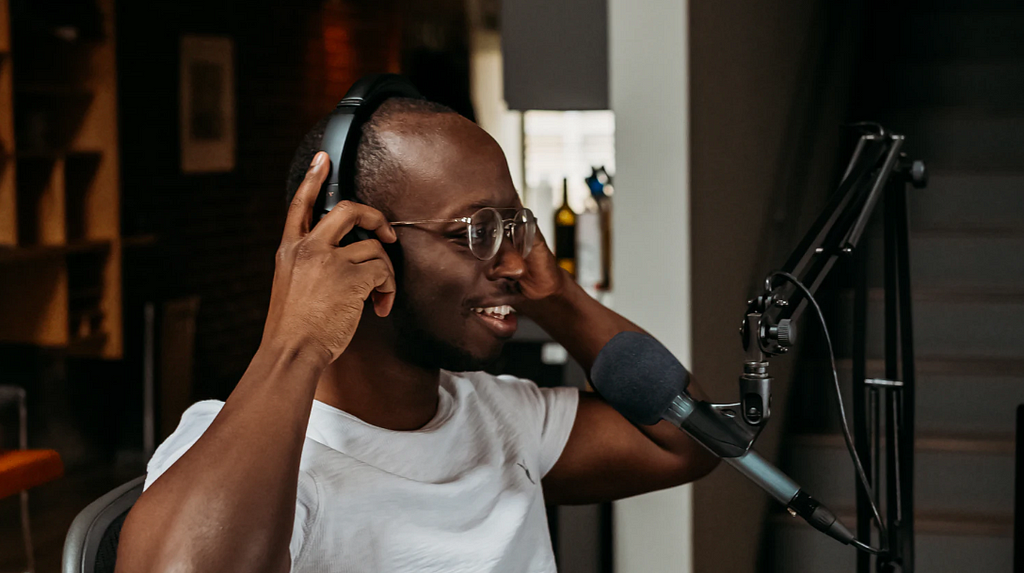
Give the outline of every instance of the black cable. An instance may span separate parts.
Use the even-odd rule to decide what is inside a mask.
[[[885,553],[885,550],[872,547],[858,540],[854,539],[852,542],[853,545],[862,550],[868,553],[875,555],[881,555]]]
[[[823,312],[810,291],[796,277],[789,273],[777,270],[769,275],[768,280],[769,288],[775,277],[783,277],[801,291],[814,308],[819,318],[826,341],[831,364],[837,402],[839,410],[844,439],[861,485],[864,489],[879,529],[883,548],[878,550],[858,540],[854,540],[853,544],[861,549],[877,555],[885,552],[887,536],[886,529],[874,500],[874,494],[853,443],[853,439],[848,426],[845,409],[842,398],[833,346]]]

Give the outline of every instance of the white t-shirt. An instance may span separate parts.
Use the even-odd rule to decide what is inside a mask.
[[[561,455],[575,418],[579,395],[575,388],[538,388],[533,382],[509,376],[441,372],[438,413],[425,427],[414,431],[394,431],[372,426],[345,412],[315,400],[313,404],[300,464],[295,521],[290,545],[292,572],[497,573],[544,573],[556,571],[540,481]],[[177,429],[156,451],[147,467],[146,489],[196,442],[220,411],[223,401],[198,401],[185,412]]]

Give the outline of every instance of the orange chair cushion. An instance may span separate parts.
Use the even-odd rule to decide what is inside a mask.
[[[0,452],[0,499],[48,482],[59,477],[63,474],[63,465],[58,452],[51,450],[10,450]]]

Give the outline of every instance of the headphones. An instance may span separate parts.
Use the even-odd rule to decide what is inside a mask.
[[[317,223],[341,201],[357,201],[355,193],[355,164],[363,125],[385,100],[395,97],[423,99],[417,89],[405,78],[396,74],[375,74],[364,77],[356,82],[337,105],[327,122],[319,150],[329,153],[330,171],[321,188],[314,206],[312,225]],[[342,245],[370,238],[370,233],[357,227],[341,241]]]

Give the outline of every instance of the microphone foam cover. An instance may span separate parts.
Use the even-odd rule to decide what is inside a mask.
[[[688,384],[689,372],[660,342],[647,334],[627,331],[615,335],[600,351],[590,372],[591,382],[600,395],[614,408],[631,422],[646,425],[656,424],[677,395],[683,394]]]

